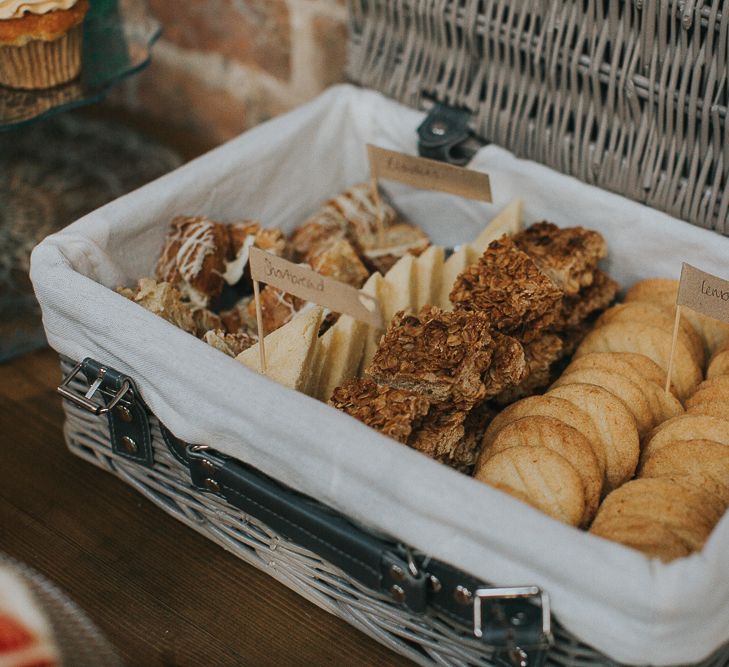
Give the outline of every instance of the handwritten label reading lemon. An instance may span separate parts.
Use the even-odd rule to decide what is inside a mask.
[[[686,307],[718,320],[729,323],[729,281],[717,277],[683,262],[677,301],[677,305]]]
[[[666,392],[668,392],[671,380],[673,364],[682,308],[685,307],[717,320],[729,323],[729,281],[710,274],[684,262],[682,268],[676,303],[677,307],[667,374]]]
[[[270,285],[288,293],[336,312],[349,315],[374,327],[382,328],[382,320],[379,305],[376,299],[347,284],[322,275],[306,267],[294,263],[256,248],[252,247],[250,251],[250,260],[251,275],[254,281]]]

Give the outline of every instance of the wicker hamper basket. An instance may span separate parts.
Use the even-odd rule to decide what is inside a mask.
[[[243,513],[207,489],[191,483],[190,470],[170,441],[171,435],[152,414],[148,415],[154,466],[148,469],[113,452],[108,422],[82,406],[66,399],[64,406],[66,418],[64,433],[69,448],[74,454],[118,476],[171,515],[219,544],[246,562],[260,569],[320,607],[338,616],[384,645],[422,665],[456,665],[526,667],[545,664],[555,667],[575,667],[612,666],[618,664],[584,644],[556,622],[552,621],[553,642],[547,651],[525,651],[514,643],[505,650],[495,650],[473,636],[473,628],[438,614],[415,615],[386,594],[366,588],[354,578],[314,553],[281,536],[255,515]],[[695,667],[724,667],[729,664],[729,647],[728,643]],[[67,387],[77,396],[84,396],[92,383],[80,372]],[[73,375],[74,363],[62,358],[62,370],[65,377]]]
[[[477,134],[518,154],[705,227],[729,234],[729,150],[726,142],[729,52],[729,14],[726,3],[715,0],[563,0],[551,2],[532,0],[351,0],[352,34],[348,74],[354,81],[379,90],[411,106],[422,107],[428,100],[466,109],[472,114],[471,125]]]
[[[719,3],[579,0],[557,2],[466,0],[351,0],[350,76],[364,86],[378,89],[416,108],[432,108],[420,131],[420,148],[428,154],[459,159],[477,137],[507,147],[516,153],[718,232],[729,233],[729,156],[725,143],[729,17]],[[387,646],[423,665],[556,665],[574,667],[618,664],[585,644],[550,617],[548,594],[537,588],[499,589],[350,521],[342,515],[215,451],[215,442],[187,446],[165,429],[142,401],[159,388],[121,373],[134,366],[132,341],[102,358],[81,361],[81,350],[94,349],[95,327],[90,325],[78,345],[66,345],[67,330],[48,333],[60,352],[77,358],[63,358],[67,444],[75,454],[119,476],[170,514]],[[697,666],[729,666],[728,643]],[[170,203],[144,202],[140,193],[134,205],[152,217]],[[122,274],[94,266],[95,280],[112,286]],[[195,165],[188,165],[175,188],[195,188]],[[39,294],[42,306],[58,288]],[[111,221],[123,209],[119,205],[107,217]],[[445,131],[431,132],[438,122]]]

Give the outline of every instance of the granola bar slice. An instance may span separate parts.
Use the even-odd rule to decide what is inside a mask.
[[[519,343],[512,338],[493,333],[484,314],[464,311],[447,312],[432,306],[424,306],[417,315],[408,315],[403,311],[397,312],[383,337],[366,374],[377,382],[419,392],[435,403],[451,402],[459,410],[468,410],[482,400],[501,391],[504,386],[520,381],[525,368],[523,352]]]
[[[378,384],[367,378],[355,378],[347,381],[333,392],[329,404],[399,442],[406,444],[413,431],[419,429],[430,406],[428,399],[414,392]]]
[[[515,244],[532,258],[540,269],[547,275],[568,295],[575,295],[584,287],[589,286],[593,280],[593,274],[599,261],[607,255],[607,245],[605,239],[598,232],[581,227],[561,228],[552,223],[544,221],[532,225],[514,237]]]
[[[577,295],[565,296],[561,305],[560,312],[553,325],[553,329],[557,330],[568,329],[575,327],[593,315],[607,308],[614,300],[619,290],[619,284],[604,272],[596,269],[593,276],[593,280],[591,285],[582,289]]]
[[[552,377],[554,365],[564,356],[564,344],[561,338],[555,334],[545,334],[523,346],[526,360],[527,372],[523,380],[514,386],[508,387],[496,397],[496,402],[501,405],[507,405],[521,398],[534,394],[537,390],[547,387],[554,378]]]
[[[527,341],[538,336],[540,330],[553,323],[559,312],[563,293],[550,277],[540,270],[532,258],[516,246],[511,237],[505,236],[492,242],[476,264],[470,266],[458,276],[449,297],[455,308],[483,313],[497,331],[515,336]]]
[[[461,446],[464,439],[465,431],[464,425],[467,415],[466,411],[458,410],[450,401],[442,404],[432,405],[428,413],[422,421],[418,429],[414,429],[406,444],[429,457],[457,468],[463,468],[470,457],[463,451]]]

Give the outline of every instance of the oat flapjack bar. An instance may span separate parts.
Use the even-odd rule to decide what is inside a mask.
[[[475,464],[481,440],[478,434],[484,430],[476,426],[475,422],[469,424],[467,412],[457,410],[452,403],[432,404],[425,398],[415,392],[378,384],[369,379],[358,378],[349,380],[335,390],[328,404],[341,410],[374,429],[432,458],[462,471],[466,471]]]
[[[591,285],[582,289],[577,295],[565,296],[562,302],[559,314],[552,327],[555,330],[569,329],[578,325],[594,314],[607,308],[614,300],[619,290],[619,284],[601,270],[594,270],[593,281]]]
[[[553,280],[556,285],[568,295],[575,295],[583,288],[592,284],[594,271],[600,259],[607,255],[607,245],[603,237],[597,232],[579,227],[561,228],[547,221],[536,223],[514,236],[514,243],[531,257],[542,271]]]
[[[490,399],[510,387],[517,385],[524,380],[528,372],[524,347],[519,341],[510,336],[494,332],[493,334],[495,343],[494,352],[491,365],[482,378],[486,387],[485,398]]]
[[[553,323],[559,311],[563,293],[550,277],[541,271],[530,256],[518,248],[511,238],[505,236],[492,242],[476,264],[470,266],[458,276],[449,297],[455,308],[483,313],[497,331],[515,336],[522,340],[529,340],[538,336],[540,330]]]
[[[449,457],[448,463],[457,470],[470,474],[478,458],[481,449],[484,432],[496,412],[489,402],[483,402],[469,412],[464,421],[464,431],[463,438],[456,445]]]
[[[544,334],[524,346],[527,371],[523,380],[518,384],[507,388],[496,397],[496,402],[501,405],[506,405],[534,393],[539,389],[547,387],[552,379],[552,371],[554,364],[561,359],[564,354],[564,344],[561,338],[555,334]]]
[[[562,341],[563,345],[563,353],[564,357],[571,357],[582,341],[593,328],[593,322],[586,320],[579,324],[564,329],[556,333]]]
[[[420,428],[412,433],[407,444],[417,450],[459,471],[470,474],[480,452],[483,434],[495,411],[487,402],[482,402],[468,412],[458,410],[450,403],[432,405]]]
[[[432,405],[428,413],[424,418],[418,428],[414,429],[406,443],[414,449],[434,459],[460,469],[467,465],[466,459],[471,459],[462,451],[460,446],[464,440],[465,430],[464,425],[467,415],[465,411],[459,410],[450,402],[438,405]]]
[[[419,429],[430,407],[428,399],[414,392],[378,384],[367,378],[355,378],[347,381],[333,392],[329,404],[399,442],[406,444],[413,431]]]
[[[416,316],[401,311],[396,314],[382,339],[371,364],[366,373],[372,379],[395,387],[416,391],[428,397],[431,402],[438,403],[452,402],[457,410],[468,410],[482,400],[501,391],[503,386],[520,380],[525,368],[523,352],[518,341],[491,331],[486,315],[464,311],[447,312],[432,306],[424,306]]]

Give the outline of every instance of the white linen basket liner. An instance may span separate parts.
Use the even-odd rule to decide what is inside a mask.
[[[368,177],[365,142],[415,154],[416,129],[425,116],[371,91],[337,85],[307,105],[251,131],[158,180],[95,211],[41,243],[33,252],[31,273],[50,346],[74,360],[91,357],[134,378],[147,405],[176,436],[188,442],[212,446],[367,525],[495,585],[539,585],[549,593],[555,615],[568,630],[617,661],[662,665],[700,661],[729,638],[729,521],[722,519],[702,552],[667,565],[562,524],[533,509],[385,437],[320,402],[267,380],[110,290],[152,274],[170,219],[179,214],[198,214],[229,222],[252,217],[289,231],[317,209],[324,199]],[[452,245],[474,238],[492,216],[516,196],[524,199],[526,222],[547,219],[564,226],[584,225],[601,231],[611,250],[605,268],[625,286],[648,276],[678,277],[682,260],[729,278],[729,240],[515,156],[495,146],[486,146],[469,166],[490,173],[494,198],[493,206],[384,183],[399,208],[441,244]]]

